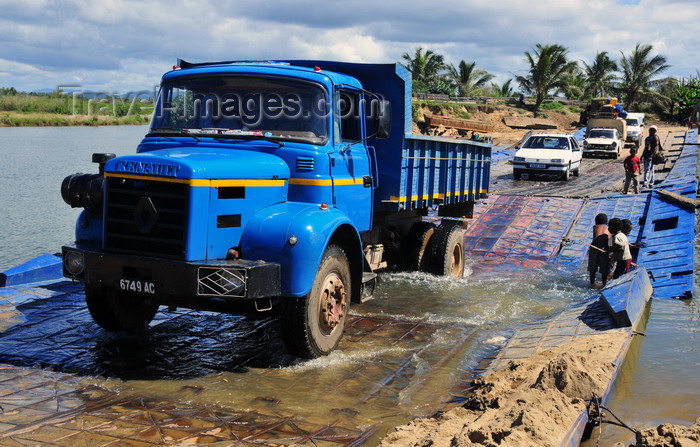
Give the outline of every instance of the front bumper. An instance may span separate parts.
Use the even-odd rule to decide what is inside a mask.
[[[587,156],[608,155],[606,156],[613,155],[617,155],[618,153],[618,149],[616,148],[614,149],[598,148],[592,147],[594,148],[587,148],[583,149],[583,154]]]
[[[559,164],[541,163],[519,162],[513,162],[513,167],[514,171],[518,171],[524,173],[528,172],[537,173],[561,173],[565,172],[568,167],[568,164]]]
[[[62,246],[63,276],[94,286],[167,297],[181,297],[187,299],[199,297],[216,298],[236,301],[281,296],[281,269],[279,264],[260,261],[237,260],[233,261],[221,260],[190,262],[139,256],[106,253],[93,244],[77,244]]]

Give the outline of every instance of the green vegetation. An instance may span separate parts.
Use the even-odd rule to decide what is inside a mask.
[[[464,119],[472,119],[469,110],[477,106],[474,104],[467,104],[454,102],[434,101],[426,100],[424,101],[413,101],[412,106],[413,120],[417,122],[420,115],[420,109],[423,107],[427,107],[433,110],[442,110],[449,114],[449,115]]]
[[[672,91],[669,95],[670,99],[670,114],[680,120],[684,119],[688,117],[700,100],[700,77],[692,77],[687,80],[682,79],[675,84]]]
[[[65,93],[58,90],[49,94],[37,93],[26,93],[18,92],[14,87],[0,88],[0,126],[46,126],[93,125],[146,124],[153,107],[153,99],[136,96],[129,98],[123,98],[113,95],[93,95],[89,98],[79,94]]]
[[[519,85],[520,92],[512,90],[510,78],[500,85],[494,83],[487,85],[494,75],[477,67],[476,62],[461,61],[457,66],[446,63],[443,55],[418,47],[413,56],[405,52],[403,58],[406,63],[402,65],[412,73],[414,93],[428,93],[467,97],[482,96],[504,98],[516,97],[522,95],[536,103],[530,109],[536,116],[540,109],[549,110],[557,105],[542,106],[545,99],[562,95],[569,99],[588,101],[595,97],[617,97],[627,110],[658,114],[682,122],[700,99],[698,84],[700,79],[680,80],[670,77],[660,78],[661,74],[669,67],[663,55],[653,55],[653,45],[639,44],[628,54],[622,53],[619,61],[612,60],[607,52],[598,52],[591,63],[568,60],[568,49],[558,44],[548,45],[536,44],[532,51],[525,51],[525,62],[530,66],[526,74],[515,78]],[[571,112],[580,113],[581,109],[570,108]]]
[[[560,102],[556,101],[548,103],[546,103],[542,104],[541,108],[542,110],[555,111],[563,111],[564,109],[564,104]]]

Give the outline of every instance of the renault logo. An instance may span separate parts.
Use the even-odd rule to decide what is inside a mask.
[[[141,234],[149,234],[157,222],[158,217],[158,213],[150,198],[148,197],[141,197],[139,200],[134,212],[135,221],[138,229]]]

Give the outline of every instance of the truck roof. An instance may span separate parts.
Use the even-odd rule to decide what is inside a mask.
[[[191,63],[180,59],[174,69],[164,74],[162,80],[166,80],[177,77],[192,74],[223,73],[250,73],[276,75],[289,74],[292,69],[299,77],[311,80],[320,80],[321,76],[330,79],[333,84],[344,84],[361,88],[361,84],[356,78],[344,73],[326,70],[322,65],[307,65],[295,64],[290,61],[227,61],[213,62]]]

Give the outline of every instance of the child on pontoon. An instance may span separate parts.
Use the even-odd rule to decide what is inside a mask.
[[[612,277],[614,279],[618,278],[624,274],[629,272],[632,262],[632,258],[630,250],[629,243],[627,236],[633,227],[630,221],[628,225],[623,226],[623,222],[620,219],[614,218],[609,221],[609,230],[612,235],[611,245],[612,257],[615,266]]]

